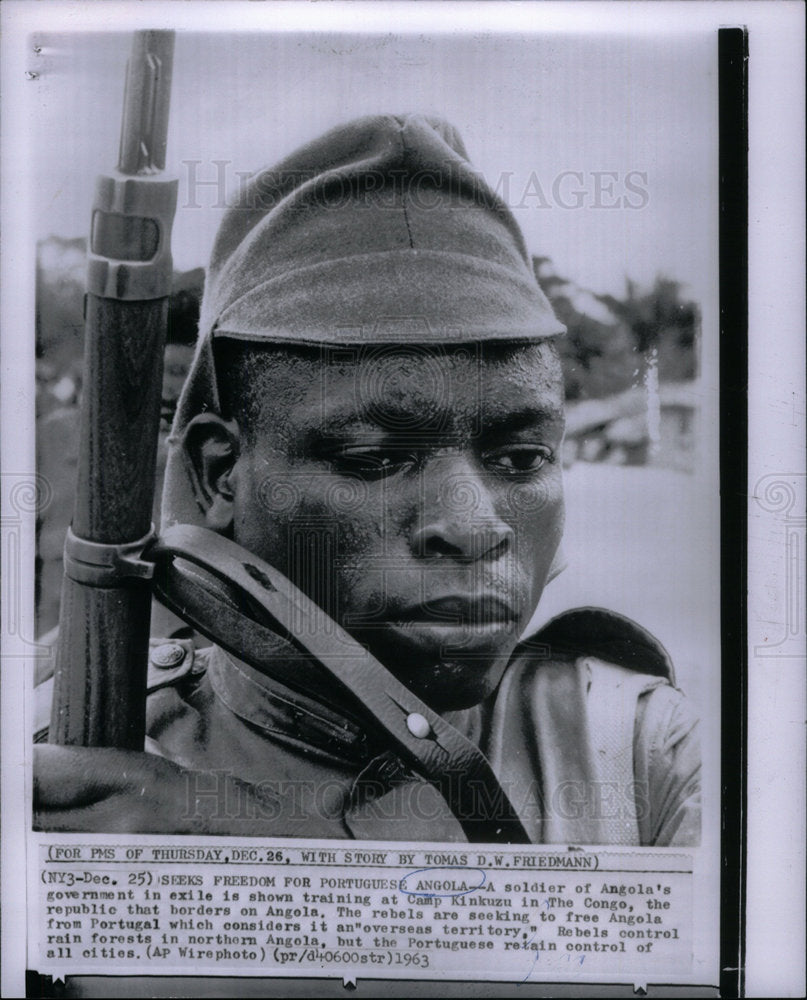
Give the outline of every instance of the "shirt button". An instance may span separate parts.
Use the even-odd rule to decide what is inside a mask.
[[[155,666],[161,668],[168,668],[175,667],[181,663],[185,657],[185,649],[180,645],[176,643],[164,643],[151,650],[150,657],[151,663]]]
[[[429,722],[422,714],[414,712],[407,715],[406,724],[408,729],[412,735],[419,739],[423,739],[430,735],[431,729]]]

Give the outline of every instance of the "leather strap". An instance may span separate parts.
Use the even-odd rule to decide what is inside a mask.
[[[219,534],[198,526],[176,525],[166,530],[145,556],[155,561],[154,587],[158,599],[209,638],[249,664],[293,687],[297,670],[288,671],[288,658],[277,657],[277,633],[291,642],[309,659],[325,668],[350,698],[358,701],[370,715],[373,726],[391,742],[401,758],[437,787],[458,819],[470,843],[531,843],[528,835],[482,751],[405,687],[372,655],[275,568]],[[300,663],[299,686],[310,690],[311,677]],[[225,590],[209,586],[208,573],[225,584]],[[193,572],[194,565],[205,573]]]

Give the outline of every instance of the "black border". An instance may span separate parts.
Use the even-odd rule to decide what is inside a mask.
[[[721,732],[722,789],[720,979],[721,997],[744,996],[745,935],[747,700],[747,533],[748,429],[748,32],[738,27],[718,30],[719,106],[719,196],[720,374],[721,604],[722,659]]]
[[[747,539],[748,401],[748,31],[743,27],[718,28],[719,136],[719,373],[720,387],[721,631],[722,641],[721,746],[722,778],[720,961],[719,993],[712,987],[648,985],[647,997],[743,997],[745,972],[747,688]],[[252,976],[238,981],[245,996],[426,996],[437,984],[445,997],[553,996],[634,997],[631,985],[605,984],[464,982],[424,980],[360,980],[352,990],[345,989],[339,977],[266,980]],[[29,969],[26,973],[26,997],[100,996],[107,976],[68,976],[64,984]],[[216,985],[223,985],[230,977],[206,976],[201,982],[193,977],[144,976],[136,978],[143,991],[131,992],[129,996],[158,996],[147,988],[171,986],[171,996],[215,996]]]

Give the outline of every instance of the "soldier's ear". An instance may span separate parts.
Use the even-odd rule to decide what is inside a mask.
[[[240,433],[236,421],[226,421],[215,413],[199,414],[188,424],[183,436],[183,448],[188,473],[197,502],[205,518],[205,526],[222,533],[229,533],[232,527],[233,513],[233,491],[230,478],[240,450]]]

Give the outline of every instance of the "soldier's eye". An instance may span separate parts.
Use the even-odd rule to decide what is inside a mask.
[[[363,478],[381,478],[417,464],[418,458],[412,451],[387,447],[356,446],[342,448],[331,455],[331,463],[337,472],[361,476]]]
[[[501,474],[514,476],[527,475],[538,472],[547,462],[554,462],[555,458],[553,450],[544,445],[520,444],[522,445],[511,445],[487,452],[483,457],[484,462],[487,467]]]

